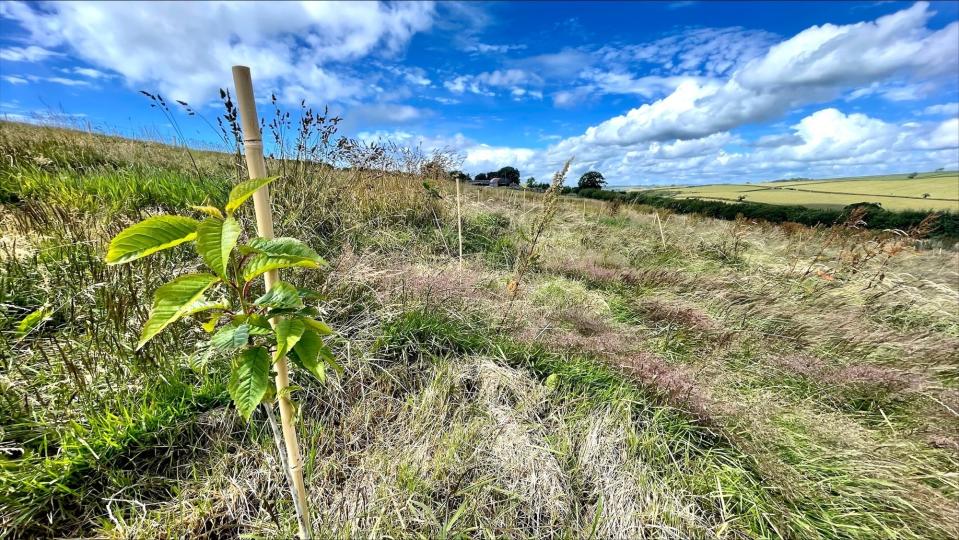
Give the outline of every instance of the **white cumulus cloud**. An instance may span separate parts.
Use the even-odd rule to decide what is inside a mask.
[[[362,94],[364,85],[327,67],[331,63],[351,61],[372,54],[387,54],[401,50],[415,33],[430,28],[435,7],[429,2],[396,3],[362,2],[217,2],[53,2],[38,6],[15,2],[0,3],[0,16],[16,21],[29,32],[37,47],[54,48],[63,47],[93,67],[121,74],[130,85],[151,85],[173,98],[199,102],[215,97],[217,89],[231,83],[230,66],[236,64],[250,65],[261,87],[283,88],[283,95],[291,101],[308,97],[315,102],[354,98]]]
[[[747,124],[768,120],[799,106],[833,99],[844,90],[895,75],[954,76],[959,58],[959,23],[953,23],[938,31],[930,31],[924,26],[931,14],[926,3],[918,3],[909,8],[871,22],[840,26],[830,25],[814,26],[770,48],[766,54],[751,61],[726,79],[686,79],[668,96],[591,127],[580,137],[567,143],[569,147],[581,144],[624,145],[645,141],[698,138]]]

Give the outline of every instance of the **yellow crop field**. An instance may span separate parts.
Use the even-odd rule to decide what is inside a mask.
[[[661,192],[677,197],[735,201],[754,202],[783,205],[795,205],[822,208],[836,208],[859,202],[870,202],[877,203],[887,210],[929,210],[959,212],[959,173],[955,172],[922,173],[911,179],[906,175],[898,175],[820,180],[805,180],[770,182],[755,184],[719,184],[666,189]]]

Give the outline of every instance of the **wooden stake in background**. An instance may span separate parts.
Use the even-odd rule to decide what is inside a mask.
[[[658,210],[655,214],[658,225],[661,238],[661,243],[664,250],[666,248],[666,244],[663,227],[663,224],[660,218]]]
[[[302,465],[294,423],[294,414],[293,407],[288,395],[289,377],[288,365],[285,357],[281,357],[273,364],[276,371],[276,392],[279,403],[283,437],[287,454],[288,470],[288,477],[292,482],[291,489],[298,520],[299,536],[304,539],[312,538],[307,496],[302,471]],[[232,70],[242,126],[244,151],[250,179],[266,178],[267,174],[250,70],[247,66],[233,66]],[[254,193],[253,199],[258,236],[271,240],[274,236],[272,213],[270,203],[269,188],[265,186]],[[278,282],[278,271],[272,270],[265,273],[265,286],[268,291]]]
[[[462,224],[461,201],[461,191],[459,174],[455,181],[456,183],[456,195],[457,211],[459,254],[459,269],[462,270],[463,264],[463,247]]]

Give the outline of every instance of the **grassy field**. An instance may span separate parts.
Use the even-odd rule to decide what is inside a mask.
[[[332,263],[327,272],[286,272],[285,278],[323,292],[321,307],[337,332],[333,349],[346,371],[325,383],[295,379],[298,422],[315,530],[324,538],[637,538],[952,539],[959,534],[959,252],[925,247],[917,240],[862,230],[720,221],[635,207],[562,199],[514,296],[508,285],[545,203],[538,195],[469,187],[464,194],[464,265],[458,266],[454,189],[442,180],[429,192],[415,171],[383,173],[364,156],[340,156],[358,165],[339,170],[299,162],[270,162],[271,171],[286,173],[273,192],[278,234],[301,237]],[[231,184],[246,175],[230,154],[197,154],[194,168],[184,150],[60,130],[0,123],[0,537],[168,538],[292,537],[296,526],[283,472],[264,416],[258,411],[249,425],[238,417],[225,390],[229,359],[205,348],[196,325],[179,324],[138,354],[133,350],[151,292],[172,275],[198,267],[196,254],[179,248],[127,268],[104,265],[105,242],[122,227],[148,215],[224,198]],[[48,311],[44,323],[24,335],[16,330],[21,319],[42,306]]]
[[[955,172],[921,173],[915,178],[908,178],[906,174],[886,176],[767,182],[755,184],[720,184],[656,190],[676,197],[736,201],[743,195],[745,201],[783,205],[797,205],[818,208],[841,208],[849,204],[864,202],[878,203],[887,210],[929,210],[959,212],[959,173]]]

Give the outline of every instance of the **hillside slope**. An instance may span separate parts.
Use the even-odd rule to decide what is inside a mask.
[[[332,263],[329,272],[288,272],[286,279],[324,292],[321,307],[338,333],[333,347],[346,372],[323,383],[297,379],[298,421],[316,529],[325,537],[432,538],[953,538],[959,535],[959,253],[919,249],[911,240],[854,229],[762,225],[656,213],[650,208],[562,202],[514,299],[508,290],[516,257],[544,204],[536,194],[468,188],[464,205],[464,265],[457,264],[456,210],[452,186],[413,175],[386,174],[358,166],[345,170],[272,162],[275,171],[288,173],[273,192],[278,233],[303,238]],[[248,426],[234,412],[225,391],[227,359],[203,348],[198,329],[181,323],[141,353],[132,352],[150,294],[161,282],[198,264],[195,253],[180,248],[129,267],[107,267],[102,260],[105,243],[119,229],[146,214],[176,211],[207,201],[221,202],[240,171],[229,155],[208,154],[198,161],[199,175],[180,149],[4,124],[0,126],[0,229],[0,385],[0,536],[165,537],[292,536],[296,524],[271,436],[259,412]],[[43,307],[46,321],[24,336],[16,331],[21,319]]]

